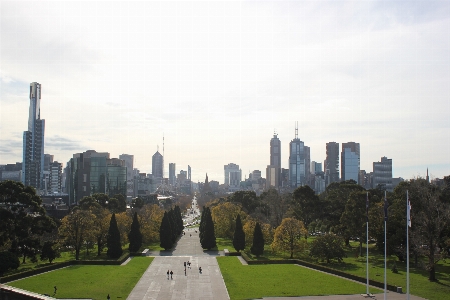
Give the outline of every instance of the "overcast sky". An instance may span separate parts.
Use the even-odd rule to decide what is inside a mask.
[[[165,173],[168,177],[168,163],[176,163],[176,173],[191,166],[193,182],[204,181],[207,172],[210,180],[224,181],[223,166],[234,162],[241,167],[243,176],[256,169],[261,170],[264,178],[269,159],[269,144],[275,130],[281,142],[283,168],[288,168],[288,144],[295,136],[295,124],[298,120],[298,136],[311,150],[311,160],[324,163],[326,142],[359,142],[361,147],[361,169],[372,172],[372,163],[384,156],[393,159],[393,176],[407,179],[426,175],[427,166],[432,177],[450,176],[450,1],[301,1],[168,1],[138,2],[104,1],[46,2],[0,1],[0,164],[22,162],[22,136],[27,127],[30,82],[39,82],[42,86],[41,118],[46,120],[45,151],[65,165],[73,154],[93,149],[99,152],[110,152],[112,158],[124,153],[135,155],[135,166],[142,172],[151,173],[151,157],[158,150],[162,153],[164,135]]]

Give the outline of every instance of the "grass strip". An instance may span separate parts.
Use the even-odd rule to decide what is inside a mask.
[[[111,299],[126,299],[132,290],[152,261],[152,257],[134,257],[129,263],[123,266],[118,266],[96,265],[92,266],[84,265],[77,265],[12,282],[7,285],[42,294],[47,294],[56,298],[63,298],[65,299],[76,298],[105,299],[109,293]],[[57,292],[54,296],[54,286],[57,286]]]
[[[366,289],[365,285],[360,284],[334,276],[305,268],[295,265],[260,265],[246,266],[241,264],[237,257],[218,257],[217,259],[229,294],[231,299],[243,299],[269,297],[306,296],[335,295],[360,294],[365,293]],[[380,293],[381,290],[374,288],[370,288],[370,293]]]

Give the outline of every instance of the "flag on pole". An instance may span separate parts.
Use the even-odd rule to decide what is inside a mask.
[[[384,208],[384,220],[387,221],[388,219],[388,207],[389,205],[386,197],[386,193],[385,192]]]
[[[369,220],[368,214],[369,210],[369,202],[368,193],[367,191],[366,198],[366,221],[368,224]]]
[[[411,227],[411,206],[409,198],[408,197],[407,213],[407,218],[408,226]]]

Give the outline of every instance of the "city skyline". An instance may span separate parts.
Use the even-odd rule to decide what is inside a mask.
[[[93,150],[110,153],[113,158],[125,153],[134,155],[134,167],[151,174],[153,153],[164,148],[164,175],[168,177],[170,163],[176,163],[176,172],[192,167],[192,181],[204,181],[207,172],[211,180],[224,181],[223,166],[230,163],[239,165],[244,177],[254,170],[265,171],[270,162],[270,140],[275,131],[281,142],[281,168],[289,167],[289,142],[296,137],[295,127],[298,120],[298,138],[311,149],[310,160],[323,163],[326,157],[326,143],[360,143],[360,169],[369,173],[382,156],[392,159],[393,177],[411,178],[425,175],[428,167],[431,177],[442,177],[450,174],[449,152],[450,148],[450,3],[441,1],[328,1],[306,2],[300,1],[125,2],[42,2],[0,1],[0,164],[22,162],[22,134],[27,126],[30,82],[38,82],[42,85],[41,114],[45,120],[45,151],[65,166],[73,154]]]

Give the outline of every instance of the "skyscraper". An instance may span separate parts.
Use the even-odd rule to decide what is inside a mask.
[[[163,182],[162,181],[163,175],[163,156],[157,151],[152,157],[152,174],[154,179],[159,183]]]
[[[169,184],[173,186],[175,186],[176,182],[176,164],[174,163],[169,163]]]
[[[30,91],[29,95],[30,101],[28,125],[28,130],[23,132],[23,153],[22,176],[22,182],[26,185],[32,186],[39,190],[43,189],[44,153],[44,142],[45,120],[41,120],[40,115],[41,85],[36,82],[30,83]]]
[[[266,169],[266,188],[274,187],[277,188],[280,186],[281,180],[281,143],[278,138],[276,133],[274,133],[273,137],[270,141],[270,163]]]
[[[274,133],[274,135],[272,139],[270,141],[270,165],[281,169],[281,143],[279,139],[278,138],[276,133]]]
[[[352,179],[359,183],[360,159],[360,144],[354,142],[342,143],[341,162],[341,180],[343,181]]]
[[[304,142],[298,138],[298,129],[296,125],[295,132],[295,138],[290,142],[289,147],[289,184],[291,188],[296,188],[305,184],[306,180],[305,181],[306,176],[305,153],[305,149]]]
[[[326,178],[326,185],[328,185],[334,182],[338,182],[339,180],[339,143],[334,142],[330,142],[326,144],[326,158],[324,162],[324,171]]]

